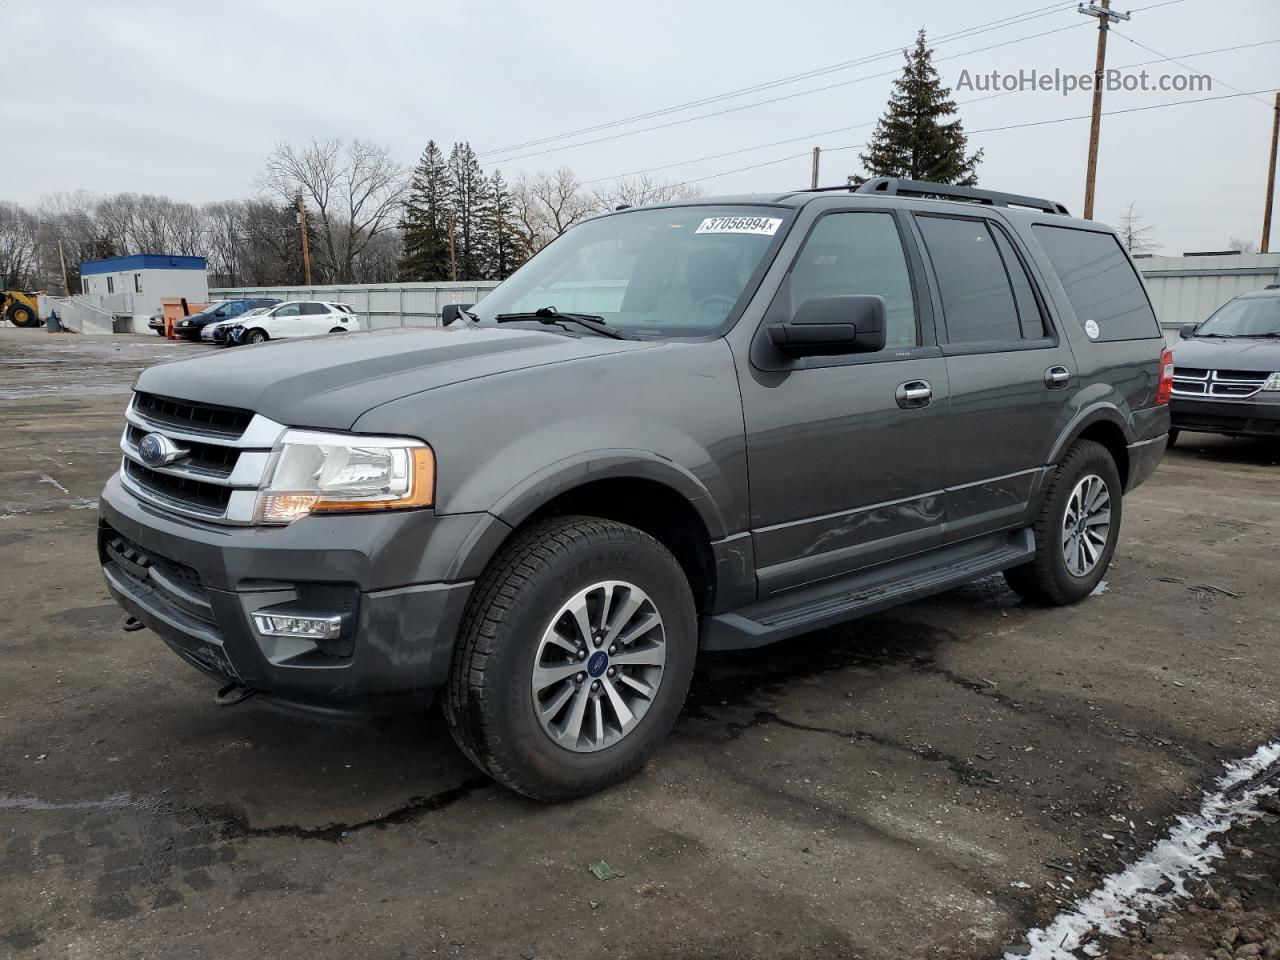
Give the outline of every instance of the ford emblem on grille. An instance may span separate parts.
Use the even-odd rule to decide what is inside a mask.
[[[166,436],[156,433],[149,433],[138,442],[138,452],[141,459],[145,464],[151,467],[159,467],[173,463],[189,455],[190,451],[178,446]]]

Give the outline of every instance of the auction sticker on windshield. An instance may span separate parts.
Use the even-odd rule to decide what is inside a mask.
[[[782,218],[758,217],[709,217],[704,219],[695,231],[695,234],[718,233],[758,234],[771,236],[775,234],[782,222]]]

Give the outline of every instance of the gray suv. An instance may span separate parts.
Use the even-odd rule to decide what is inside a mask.
[[[1072,604],[1096,589],[1118,542],[1123,496],[1153,473],[1167,445],[1172,364],[1139,276],[1112,231],[1036,198],[907,181],[874,180],[861,187],[724,198],[617,211],[573,227],[478,304],[446,310],[446,329],[397,329],[277,343],[155,366],[139,376],[121,442],[124,458],[102,495],[99,552],[108,588],[130,617],[219,684],[223,704],[256,694],[279,707],[332,717],[425,706],[436,692],[465,755],[502,783],[531,797],[558,801],[609,786],[639,768],[671,728],[685,698],[698,652],[763,646],[1000,572],[1031,603]]]

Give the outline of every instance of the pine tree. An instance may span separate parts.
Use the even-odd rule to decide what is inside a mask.
[[[486,186],[486,182],[475,154],[469,143],[455,143],[448,160],[448,174],[458,280],[480,279],[483,271],[482,250],[484,243],[481,205]]]
[[[932,62],[933,50],[927,46],[925,31],[920,29],[914,51],[903,50],[905,61],[902,75],[894,84],[887,111],[877,124],[867,151],[858,157],[869,175],[912,179],[967,186],[977,185],[976,168],[981,160],[983,151],[966,156],[967,139],[959,119],[945,120],[956,113],[956,104],[951,98],[951,89],[942,86]],[[856,183],[865,178],[853,177]]]
[[[434,141],[430,139],[414,171],[400,224],[403,235],[403,255],[400,265],[400,280],[428,282],[450,280],[448,217],[451,192],[447,167],[442,153]]]
[[[514,200],[500,172],[496,171],[484,183],[483,198],[480,206],[481,216],[481,256],[484,279],[504,280],[527,258],[523,239],[518,229]]]

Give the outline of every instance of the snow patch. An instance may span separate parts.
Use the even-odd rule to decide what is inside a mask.
[[[70,492],[66,487],[50,475],[43,475],[39,478],[38,482],[52,485],[65,494],[69,496]]]
[[[64,802],[47,801],[27,796],[16,796],[0,794],[0,809],[12,809],[34,811],[68,810],[79,809],[113,809],[136,805],[138,800],[128,793],[117,793],[100,800]]]
[[[1122,871],[1105,878],[1100,887],[1057,916],[1048,926],[1032,930],[1025,936],[1031,952],[1025,954],[1005,953],[1005,960],[1027,957],[1031,960],[1075,960],[1077,948],[1094,957],[1102,951],[1096,944],[1081,942],[1095,931],[1111,936],[1121,935],[1123,924],[1137,920],[1139,913],[1165,907],[1188,895],[1184,882],[1194,876],[1206,876],[1214,872],[1213,862],[1223,856],[1220,846],[1210,838],[1258,816],[1258,798],[1278,792],[1261,774],[1280,764],[1280,740],[1264,745],[1247,758],[1226,764],[1226,772],[1217,782],[1215,792],[1206,793],[1199,812],[1179,817],[1169,835],[1157,843],[1146,855]],[[1160,895],[1154,891],[1167,879],[1173,888]]]
[[[1108,581],[1102,580],[1091,592],[1090,596],[1099,596],[1108,592],[1109,588]]]

